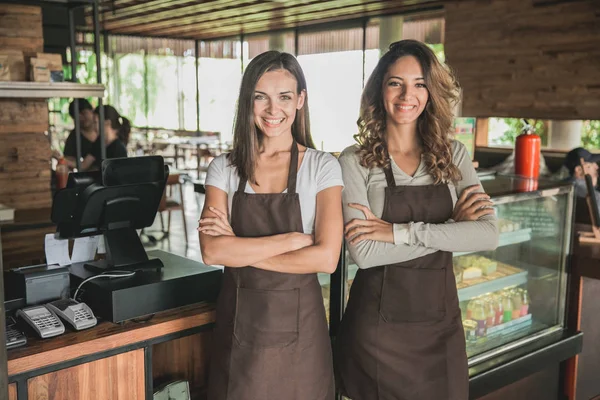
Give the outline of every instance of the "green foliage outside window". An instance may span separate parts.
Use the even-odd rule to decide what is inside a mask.
[[[428,44],[429,47],[433,50],[437,57],[439,61],[443,63],[445,62],[445,57],[444,46],[443,42],[438,44]]]
[[[500,145],[513,146],[517,137],[522,133],[526,123],[520,118],[489,118],[489,128],[490,132],[502,133],[491,138],[490,142],[494,145]],[[535,119],[527,119],[528,123],[533,127],[534,133],[540,136],[542,141],[542,146],[548,146],[548,129],[547,120]]]
[[[514,146],[516,138],[522,131],[523,127],[523,123],[521,119],[515,118],[489,118],[489,141],[491,145],[504,146]],[[600,149],[600,120],[585,120],[582,125],[581,140],[581,146],[588,149]],[[541,120],[531,119],[527,121],[534,126],[535,133],[542,137],[542,146],[548,146],[548,120]]]
[[[600,149],[600,120],[587,120],[583,121],[582,134],[582,146],[588,149]]]

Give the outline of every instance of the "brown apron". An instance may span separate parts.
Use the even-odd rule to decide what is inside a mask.
[[[217,314],[208,385],[208,400],[278,400],[282,399],[299,400],[331,400],[334,396],[334,384],[331,347],[320,286],[316,274],[291,274],[267,271],[248,266],[241,268],[225,268],[223,282],[217,305]],[[291,232],[303,232],[300,204],[296,188],[298,157],[298,147],[294,141],[291,151],[287,193],[273,194],[245,194],[246,180],[241,180],[232,202],[232,228],[238,237],[259,237]]]
[[[466,400],[468,396],[468,371],[464,336],[453,269],[451,252],[439,251],[432,254],[405,262],[359,270],[352,284],[348,304],[336,339],[335,364],[340,392],[353,400]],[[384,168],[388,186],[385,190],[385,201],[382,219],[392,223],[406,223],[412,221],[422,221],[428,223],[443,223],[452,217],[453,205],[448,185],[396,186],[391,168]]]

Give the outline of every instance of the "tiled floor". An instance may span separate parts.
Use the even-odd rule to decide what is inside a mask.
[[[204,195],[195,193],[192,184],[188,182],[183,185],[184,194],[185,214],[186,219],[188,240],[187,245],[185,240],[182,216],[183,212],[179,211],[172,212],[170,234],[153,245],[143,238],[146,250],[159,249],[166,251],[192,259],[201,261],[200,249],[197,229],[200,212],[204,202]],[[151,235],[160,240],[163,236],[160,221],[158,215],[153,225],[143,231],[149,235]],[[167,222],[167,213],[164,211],[163,216],[166,230]]]

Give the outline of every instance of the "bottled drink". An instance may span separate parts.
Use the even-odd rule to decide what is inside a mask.
[[[518,319],[521,315],[522,310],[521,308],[522,304],[521,293],[519,289],[516,289],[511,292],[511,296],[513,304],[512,319]]]
[[[530,301],[527,289],[524,289],[521,294],[521,316],[526,316],[529,312],[528,310]]]
[[[477,300],[477,298],[470,300],[469,302],[466,309],[466,319],[468,320],[472,320],[473,318],[473,311],[475,304],[475,303]]]
[[[503,310],[504,312],[503,305],[502,296],[499,294],[497,294],[493,296],[493,301],[495,312],[495,324],[498,325],[502,323],[503,321]]]
[[[512,299],[510,295],[510,293],[507,293],[503,295],[502,299],[503,313],[503,317],[502,322],[504,323],[508,322],[512,320],[513,304]]]
[[[62,189],[66,187],[69,171],[69,169],[65,159],[64,158],[60,158],[58,162],[58,164],[56,168],[56,175],[57,189]]]
[[[463,327],[465,335],[465,339],[467,343],[475,343],[477,339],[476,330],[477,332],[477,324],[475,321],[471,320],[466,320],[464,321],[463,322]]]
[[[486,314],[486,328],[488,329],[496,325],[496,313],[494,308],[493,299],[492,297],[486,299],[484,303],[484,307]]]
[[[472,311],[472,319],[477,323],[477,327],[476,332],[477,337],[481,337],[485,336],[486,328],[486,315],[483,302],[480,298],[474,301],[474,305]]]

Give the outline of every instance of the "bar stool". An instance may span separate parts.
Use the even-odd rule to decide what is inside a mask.
[[[188,242],[184,200],[183,191],[183,185],[180,179],[181,175],[177,173],[173,173],[168,176],[164,193],[158,210],[160,215],[161,229],[165,236],[168,236],[170,232],[171,220],[171,211],[181,211],[182,213],[184,232],[186,243]],[[164,210],[168,212],[167,230],[165,232],[163,214]],[[176,185],[178,189],[180,201],[177,201],[173,196]]]

